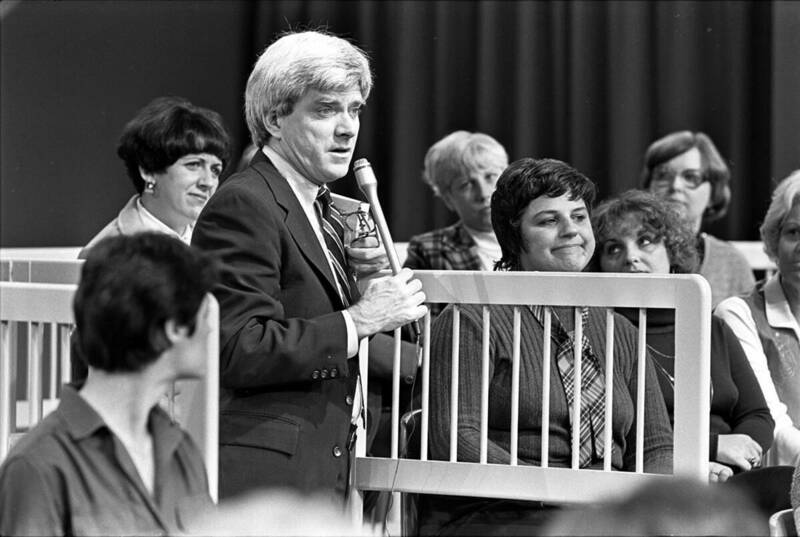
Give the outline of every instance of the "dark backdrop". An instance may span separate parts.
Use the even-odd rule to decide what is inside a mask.
[[[354,1],[8,1],[1,2],[0,99],[0,246],[82,246],[115,215],[133,191],[114,150],[121,128],[137,109],[157,95],[176,94],[221,112],[234,137],[236,154],[249,142],[242,117],[243,86],[256,57],[279,31],[320,26],[354,41],[372,56],[376,84],[364,115],[356,156],[369,158],[378,176],[380,196],[396,241],[455,219],[419,179],[425,150],[438,139],[454,129],[480,130],[494,136],[507,147],[511,158],[546,156],[568,161],[596,181],[602,197],[637,186],[642,153],[652,140],[675,129],[701,130],[710,135],[732,167],[734,199],[728,216],[708,230],[728,239],[754,240],[774,183],[800,164],[800,3],[755,0],[733,2],[539,1],[519,2]],[[359,195],[351,174],[334,186],[340,194]]]

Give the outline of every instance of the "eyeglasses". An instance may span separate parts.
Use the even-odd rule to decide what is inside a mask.
[[[688,169],[677,172],[673,169],[667,168],[657,168],[653,173],[651,184],[657,188],[667,188],[672,185],[675,177],[680,178],[687,187],[691,189],[696,189],[708,180],[702,171],[694,169]]]

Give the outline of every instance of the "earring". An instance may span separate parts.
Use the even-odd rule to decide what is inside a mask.
[[[156,184],[155,181],[151,180],[146,180],[145,183],[145,192],[152,194],[155,192],[155,188]]]

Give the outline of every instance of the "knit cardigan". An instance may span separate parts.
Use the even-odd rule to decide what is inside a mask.
[[[490,306],[488,463],[509,463],[513,306]],[[458,399],[458,461],[479,461],[481,366],[482,307],[478,305],[461,305]],[[635,465],[636,329],[621,316],[615,314],[612,440],[612,468],[619,470],[633,470]],[[518,457],[521,464],[540,464],[543,328],[529,308],[521,307],[521,334]],[[449,455],[450,382],[453,305],[446,308],[433,324],[431,340],[431,382],[430,452],[433,459],[447,459]],[[645,385],[644,472],[670,473],[672,469],[672,431],[664,402],[652,364],[648,357]],[[569,468],[571,461],[569,407],[556,362],[557,343],[551,344],[549,466]],[[600,362],[601,371],[605,369],[605,312],[591,307],[584,332]],[[557,315],[566,330],[571,330],[573,323],[572,308],[555,308],[554,323]],[[592,466],[602,466],[602,459]]]

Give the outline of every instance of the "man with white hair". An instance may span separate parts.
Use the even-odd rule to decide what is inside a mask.
[[[220,303],[221,323],[220,496],[226,497],[263,486],[287,486],[306,492],[330,491],[335,496],[345,498],[355,426],[363,407],[357,360],[358,341],[416,320],[426,312],[421,285],[408,268],[395,276],[373,279],[360,297],[352,269],[361,273],[385,266],[385,255],[378,249],[344,249],[337,209],[329,205],[328,184],[347,174],[359,130],[359,116],[373,85],[367,55],[346,40],[318,31],[285,34],[263,51],[248,80],[245,96],[245,114],[254,144],[259,148],[247,169],[224,182],[198,219],[192,245],[219,255],[223,279],[214,292]]]

